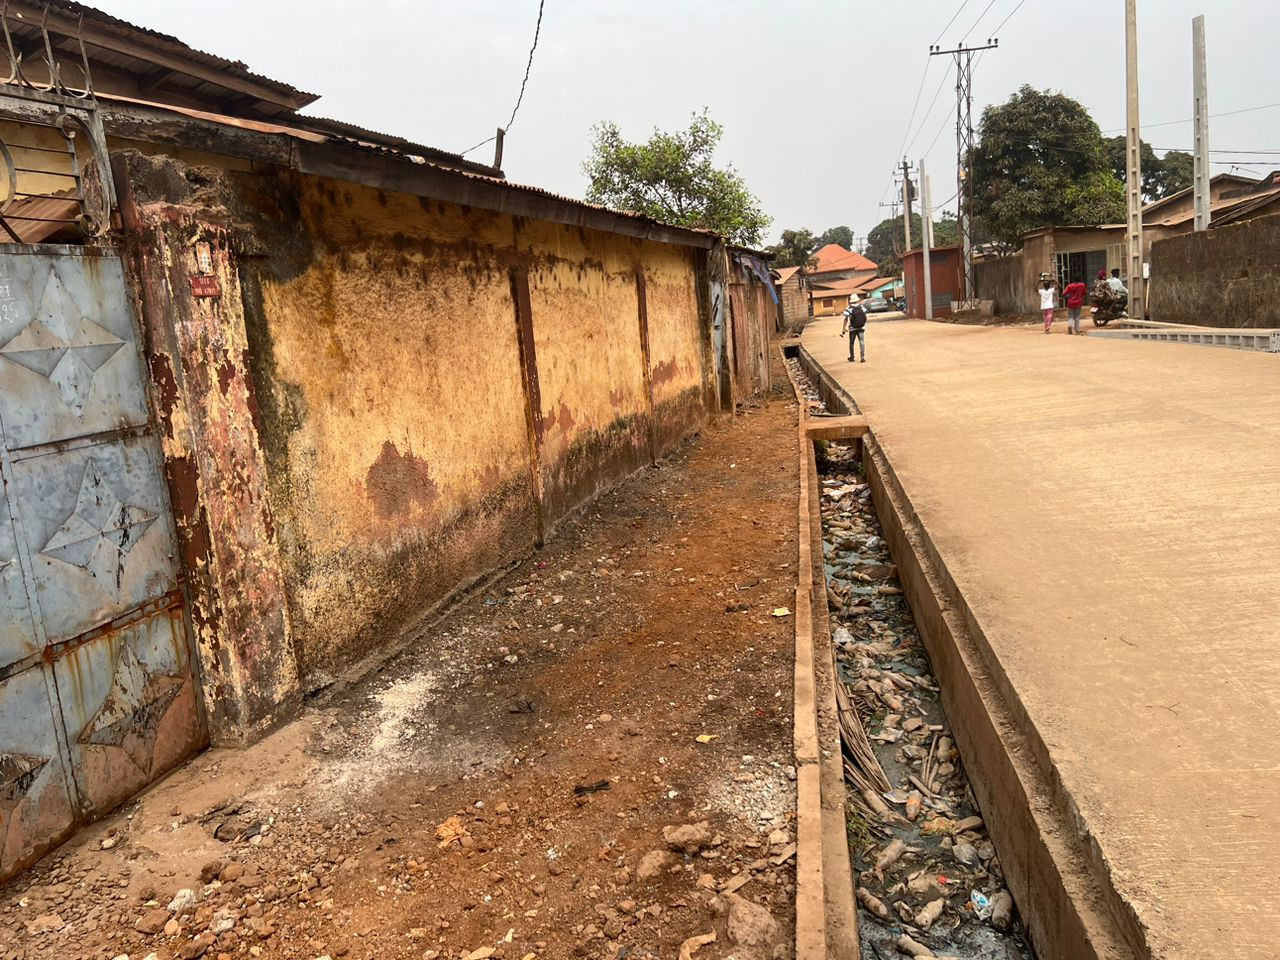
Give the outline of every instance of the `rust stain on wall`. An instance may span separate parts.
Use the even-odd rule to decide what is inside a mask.
[[[215,742],[230,743],[249,741],[290,713],[297,701],[297,675],[289,641],[288,622],[278,552],[267,521],[264,462],[253,415],[253,385],[241,361],[247,350],[237,270],[226,210],[213,207],[221,175],[218,171],[188,171],[175,161],[127,152],[116,156],[117,183],[124,183],[122,205],[160,418],[166,477],[174,511],[211,735]],[[214,273],[222,293],[217,297],[193,299],[189,279],[196,271],[194,244],[199,240],[212,244]]]
[[[383,443],[378,459],[369,468],[365,483],[365,491],[379,516],[386,518],[407,516],[415,505],[426,510],[439,498],[439,490],[431,475],[427,461],[408,452],[401,453],[392,441],[388,440]]]
[[[548,526],[698,428],[708,413],[699,400],[703,356],[692,250],[276,171],[230,173],[215,192],[238,241],[253,252],[220,280],[237,307],[198,305],[181,323],[182,392],[195,423],[182,429],[196,438],[177,454],[193,456],[210,580],[219,586],[202,603],[210,652],[216,636],[233,637],[244,622],[225,604],[231,587],[244,590],[243,608],[284,600],[287,643],[305,682],[350,663],[413,627],[427,611],[465,585],[534,548],[544,515]],[[278,636],[251,626],[211,675],[220,696],[239,697],[238,678],[267,670],[271,659],[257,644],[280,643]],[[150,210],[148,228],[171,240],[177,258],[191,235],[189,212],[178,216],[171,205]],[[251,582],[267,554],[276,557],[280,588]],[[646,362],[643,339],[647,333],[653,362]],[[641,324],[638,289],[647,301]]]

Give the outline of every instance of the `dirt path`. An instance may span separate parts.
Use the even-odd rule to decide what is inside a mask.
[[[792,601],[795,575],[795,407],[786,388],[770,403],[745,412],[603,498],[537,555],[471,598],[357,683],[330,687],[296,721],[247,752],[209,751],[0,892],[0,958],[218,958],[675,957],[685,938],[716,932],[697,959],[787,957],[791,953],[794,889],[794,772],[790,765],[792,618],[770,615]],[[664,840],[664,827],[694,826]]]

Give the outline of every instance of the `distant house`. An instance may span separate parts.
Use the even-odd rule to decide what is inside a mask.
[[[835,280],[821,285],[817,284],[812,285],[809,292],[813,317],[824,317],[841,314],[848,304],[850,296],[855,295],[860,296],[859,289],[866,278],[844,280]]]
[[[864,256],[834,243],[820,248],[813,256],[810,266],[804,272],[809,292],[811,316],[830,316],[842,312],[847,304],[849,295],[858,291],[862,283],[875,277],[878,269],[876,264]]]
[[[901,277],[877,277],[863,283],[860,291],[864,297],[895,298],[903,295],[904,284]]]
[[[1092,280],[1099,272],[1120,269],[1123,281],[1128,282],[1126,226],[1122,223],[1074,226],[1046,226],[1021,235],[1022,250],[1010,257],[979,259],[974,270],[978,299],[993,301],[995,312],[1009,314],[1034,313],[1038,307],[1037,282],[1042,272],[1056,277],[1063,286],[1075,279]],[[1280,211],[1280,170],[1261,179],[1221,173],[1210,181],[1210,228]],[[1143,207],[1144,260],[1150,262],[1152,244],[1194,231],[1193,193],[1191,187]]]
[[[775,284],[779,301],[779,321],[782,329],[793,328],[804,323],[809,315],[808,297],[804,284],[805,276],[801,267],[775,268]]]
[[[860,254],[833,243],[820,248],[813,256],[813,262],[805,272],[811,285],[821,285],[834,281],[858,279],[864,279],[874,276],[878,269],[877,264]]]

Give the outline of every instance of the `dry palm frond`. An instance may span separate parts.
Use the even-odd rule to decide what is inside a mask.
[[[859,716],[850,701],[848,692],[843,682],[837,676],[836,685],[837,709],[842,742],[844,747],[846,776],[860,791],[866,789],[878,794],[892,789],[887,777],[871,745]]]

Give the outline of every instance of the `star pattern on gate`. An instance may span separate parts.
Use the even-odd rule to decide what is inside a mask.
[[[43,377],[57,388],[62,399],[78,418],[83,419],[97,371],[124,346],[124,341],[82,313],[55,270],[51,268],[34,318],[0,349],[0,355]]]
[[[158,516],[143,507],[124,503],[108,482],[108,474],[91,458],[86,465],[79,489],[75,508],[40,551],[42,555],[79,567],[94,577],[103,588],[119,598],[124,575],[126,557]]]
[[[144,777],[150,779],[154,764],[155,744],[160,723],[179,692],[183,682],[179,677],[149,672],[130,645],[125,645],[116,660],[111,687],[98,710],[81,732],[78,739],[80,743],[121,749]]]
[[[0,753],[0,819],[8,820],[18,805],[27,794],[31,786],[51,759],[50,757],[16,753]]]

